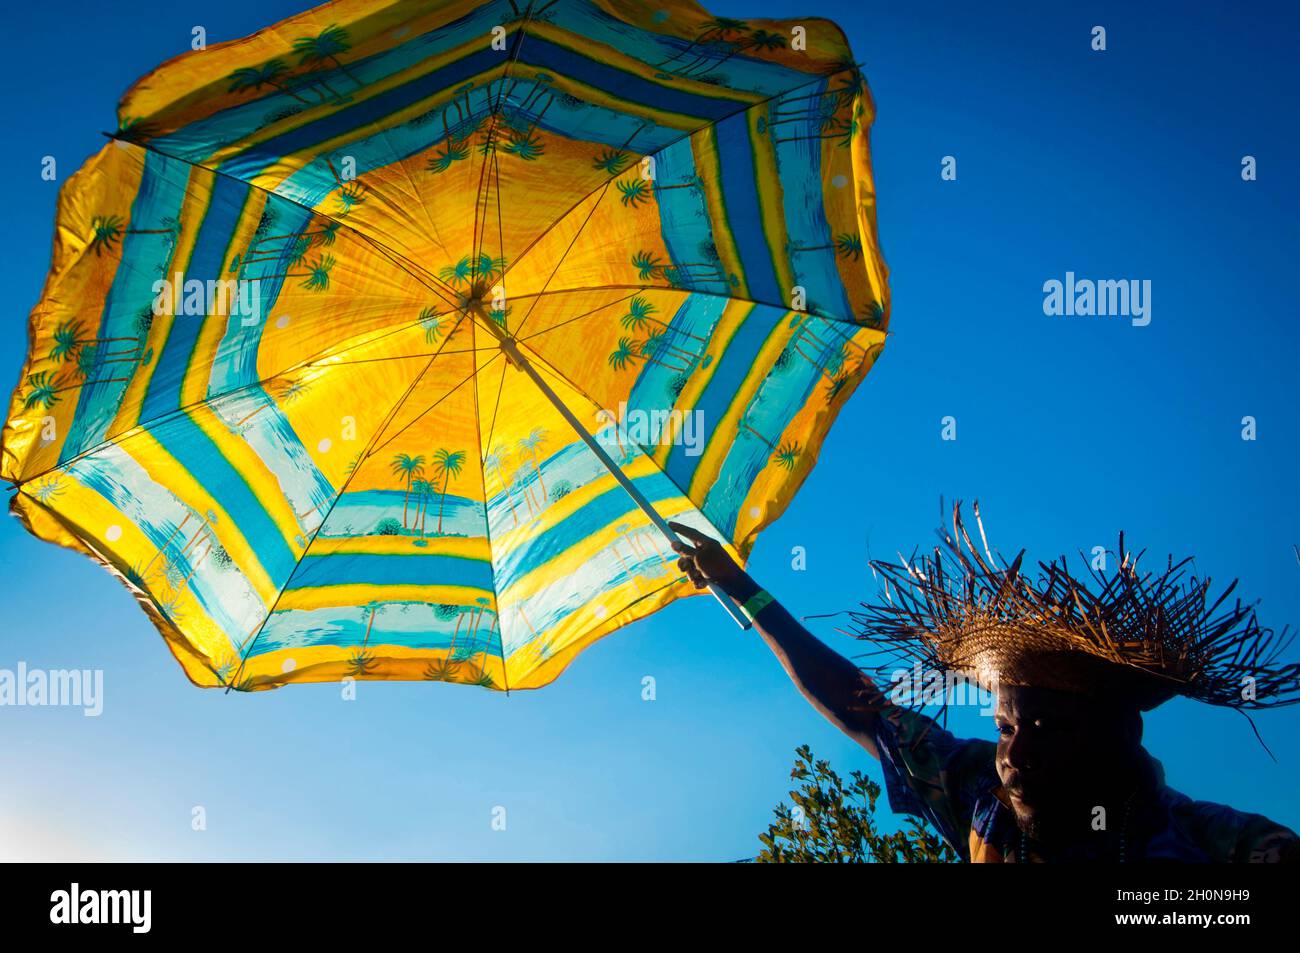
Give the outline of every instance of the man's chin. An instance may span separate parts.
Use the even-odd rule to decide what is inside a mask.
[[[1045,824],[1042,811],[1031,805],[1013,796],[1011,800],[1012,810],[1019,828],[1033,838],[1040,839],[1046,829],[1050,829],[1050,824]]]

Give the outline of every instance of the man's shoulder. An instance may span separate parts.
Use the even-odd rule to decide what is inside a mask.
[[[881,722],[877,724],[887,728],[880,740],[890,748],[913,752],[927,748],[938,756],[936,760],[951,768],[959,766],[976,770],[986,766],[992,770],[997,744],[986,739],[963,738],[955,735],[935,720],[919,710],[899,705],[889,704],[880,709]]]
[[[1238,810],[1225,804],[1193,799],[1166,786],[1163,796],[1178,827],[1215,862],[1259,863],[1300,862],[1300,835],[1263,815]]]

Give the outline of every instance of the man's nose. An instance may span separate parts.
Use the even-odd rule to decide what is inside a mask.
[[[1013,734],[1005,750],[1005,759],[1010,766],[1018,770],[1023,770],[1033,766],[1032,758],[1034,745],[1031,737],[1031,733],[1018,728]]]

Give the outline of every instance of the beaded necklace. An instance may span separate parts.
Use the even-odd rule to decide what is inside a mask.
[[[1133,800],[1137,792],[1136,786],[1126,800],[1121,828],[1119,833],[1118,852],[1118,863],[1123,864],[1127,862],[1127,838],[1129,822]],[[1027,832],[1021,827],[1019,839],[1019,848],[1017,854],[1017,863],[1028,863],[1028,841]]]

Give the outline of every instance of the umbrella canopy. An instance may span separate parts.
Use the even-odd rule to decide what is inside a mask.
[[[695,589],[678,570],[658,521],[673,518],[720,538],[740,560],[808,475],[829,426],[882,348],[888,307],[886,273],[877,245],[867,137],[873,105],[841,30],[826,20],[726,20],[682,0],[650,4],[597,0],[419,3],[339,0],[240,40],[181,56],[146,76],[125,95],[113,139],[63,186],[51,270],[30,322],[30,349],[4,432],[3,475],[17,487],[11,509],[35,535],[91,554],[126,580],[195,684],[248,690],[347,677],[469,682],[505,690],[545,685],[591,642]]]

